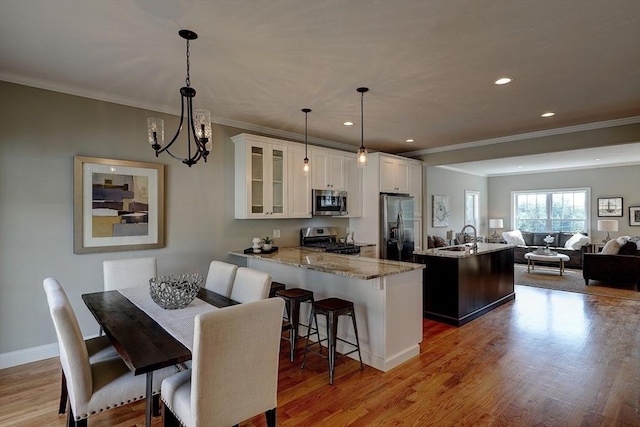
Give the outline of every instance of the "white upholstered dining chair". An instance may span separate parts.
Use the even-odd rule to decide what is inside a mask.
[[[205,284],[205,288],[218,294],[228,298],[230,297],[234,281],[238,267],[237,265],[214,260],[210,264]]]
[[[157,276],[157,261],[156,257],[148,257],[144,258],[134,258],[114,260],[107,260],[103,262],[104,291],[114,290],[149,284],[149,279]]]
[[[253,269],[244,267],[239,267],[236,273],[230,297],[231,299],[241,303],[256,301],[268,298],[270,288],[272,280],[271,276],[267,273]]]
[[[284,301],[278,297],[232,306],[198,315],[195,319],[194,336],[194,345],[192,353],[192,368],[166,378],[162,384],[163,418],[165,427],[181,424],[187,427],[231,426],[264,412],[269,426],[276,426],[276,414],[280,339]]]
[[[120,358],[111,358],[91,363],[87,349],[75,314],[63,289],[54,278],[46,278],[43,283],[60,350],[60,360],[68,389],[69,406],[67,426],[87,426],[88,416],[144,398],[146,393],[146,375],[134,375]],[[178,371],[173,366],[154,371],[153,382],[153,393],[158,394],[163,379]]]

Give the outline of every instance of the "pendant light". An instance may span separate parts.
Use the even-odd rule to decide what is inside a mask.
[[[358,151],[357,156],[357,166],[362,167],[367,166],[367,150],[364,145],[364,135],[363,112],[363,98],[365,92],[369,91],[369,88],[365,87],[357,88],[357,92],[361,93],[361,146]]]
[[[307,117],[308,113],[312,111],[311,109],[307,108],[303,108],[301,111],[305,113],[305,155],[303,167],[303,171],[305,176],[307,176],[309,172],[309,160],[307,154]]]
[[[195,40],[198,36],[195,32],[188,30],[180,30],[179,35],[186,40],[186,61],[187,67],[186,80],[186,86],[180,89],[181,99],[181,112],[180,121],[176,134],[168,144],[164,146],[164,120],[159,118],[150,118],[147,120],[148,124],[148,140],[155,152],[157,158],[160,153],[166,152],[172,157],[181,161],[190,167],[195,164],[202,158],[206,162],[208,156],[212,148],[211,135],[211,116],[209,111],[200,109],[193,110],[193,99],[197,93],[190,85],[190,40]],[[186,104],[186,116],[188,117],[187,132],[187,157],[183,158],[176,156],[168,150],[176,140],[181,131],[185,115],[185,102]],[[192,144],[191,139],[192,135],[194,140],[194,151],[192,154]]]

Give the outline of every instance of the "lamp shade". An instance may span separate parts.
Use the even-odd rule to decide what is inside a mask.
[[[599,231],[604,231],[609,232],[614,231],[618,231],[618,221],[616,220],[598,220],[597,225],[598,232]]]
[[[493,228],[500,229],[504,228],[503,221],[503,219],[489,219],[489,228]]]

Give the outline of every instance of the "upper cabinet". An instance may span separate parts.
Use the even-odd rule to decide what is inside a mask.
[[[235,144],[235,217],[239,219],[284,218],[288,216],[287,207],[287,167],[288,147],[284,144],[266,142],[260,138],[253,139],[251,135],[241,134],[232,138]]]
[[[288,158],[288,203],[288,218],[311,218],[311,202],[310,181],[309,176],[305,175],[303,169],[305,154],[305,149],[303,145],[297,144],[292,144],[288,150],[289,157]],[[307,157],[311,157],[312,149],[308,148]]]
[[[357,165],[356,154],[347,154],[345,157],[345,169],[347,196],[347,217],[362,217],[363,213],[363,169]]]
[[[346,190],[345,169],[345,155],[322,149],[314,148],[312,154],[310,163],[312,179],[312,189]]]
[[[409,161],[382,155],[380,157],[380,192],[401,193],[409,193]]]
[[[414,197],[414,214],[415,218],[422,218],[422,178],[423,166],[421,162],[410,162],[409,167],[409,194]]]

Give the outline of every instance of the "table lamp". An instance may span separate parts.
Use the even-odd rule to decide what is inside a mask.
[[[489,219],[489,229],[493,228],[494,232],[491,237],[492,239],[496,239],[500,237],[497,232],[497,229],[503,229],[504,225],[503,224],[503,219]]]
[[[600,231],[606,231],[607,235],[603,242],[607,242],[607,241],[611,240],[609,233],[609,232],[614,231],[618,231],[618,221],[616,220],[598,220],[597,225],[597,230]]]

